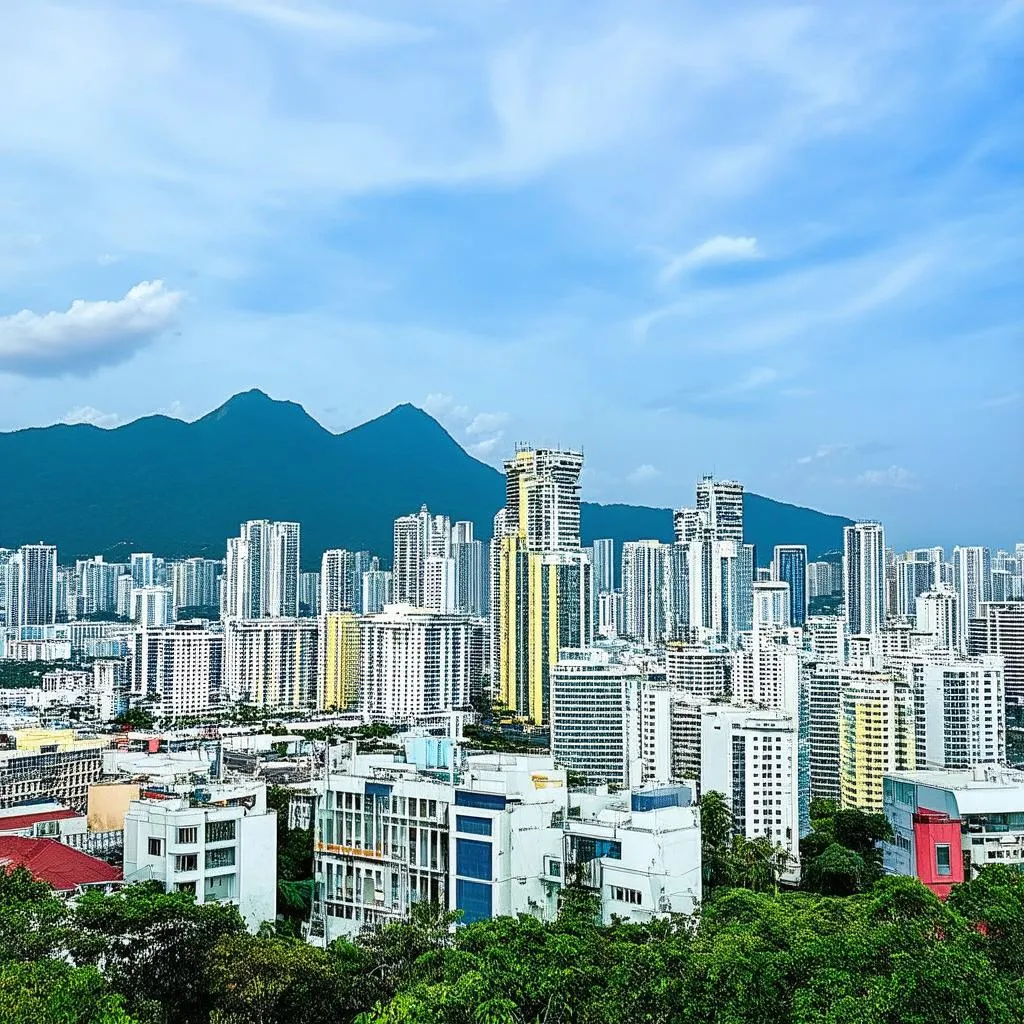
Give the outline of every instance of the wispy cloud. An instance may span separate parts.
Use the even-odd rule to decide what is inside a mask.
[[[422,403],[424,409],[441,422],[463,446],[467,452],[480,459],[487,459],[494,456],[504,438],[503,428],[510,418],[506,412],[474,411],[451,395],[443,393],[430,393]]]
[[[659,282],[664,285],[675,279],[685,272],[707,264],[718,264],[759,259],[762,255],[756,238],[717,235],[701,243],[687,252],[671,258],[663,268],[659,275]]]
[[[88,424],[104,428],[114,427],[120,424],[121,418],[117,413],[107,413],[90,406],[81,406],[68,411],[60,421],[67,424]]]
[[[626,476],[626,480],[631,484],[638,484],[646,482],[660,476],[660,471],[652,464],[646,463],[638,466]]]
[[[885,469],[869,469],[857,476],[855,483],[869,487],[884,487],[900,489],[906,489],[916,486],[916,476],[906,468],[896,465],[892,465]]]
[[[74,300],[67,311],[41,314],[28,310],[0,318],[0,370],[28,376],[46,377],[89,374],[99,368],[123,361],[174,323],[184,298],[184,292],[167,290],[161,280],[143,282],[130,289],[122,299],[107,301]]]

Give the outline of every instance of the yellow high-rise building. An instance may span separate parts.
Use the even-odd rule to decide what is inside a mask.
[[[521,448],[506,464],[505,536],[500,539],[497,594],[492,596],[498,618],[496,663],[501,701],[521,718],[540,724],[548,720],[550,701],[550,672],[562,648],[589,646],[593,637],[590,561],[580,547],[578,478],[583,465],[581,453]]]
[[[842,807],[882,811],[882,781],[885,774],[897,771],[916,770],[916,758],[913,693],[909,685],[903,678],[851,680],[842,689],[839,727],[840,731],[840,801]]]
[[[327,613],[323,618],[321,637],[322,650],[320,660],[321,676],[318,688],[318,705],[319,709],[346,710],[356,706],[359,696],[360,645],[360,618],[349,611]]]

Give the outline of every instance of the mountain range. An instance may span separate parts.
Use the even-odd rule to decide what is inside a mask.
[[[122,561],[130,551],[150,551],[166,557],[224,557],[225,541],[247,519],[267,518],[301,522],[303,568],[318,568],[321,551],[331,547],[372,550],[390,563],[393,520],[426,504],[432,512],[474,522],[479,539],[490,537],[493,516],[504,500],[504,478],[498,470],[468,455],[436,420],[411,404],[399,405],[386,414],[337,435],[328,431],[295,403],[275,400],[256,389],[239,394],[193,423],[154,414],[109,430],[86,424],[63,424],[0,433],[0,545],[11,547],[41,539],[57,545],[61,563],[96,554]],[[758,548],[758,563],[766,564],[776,543],[806,543],[811,557],[842,547],[842,529],[850,520],[747,493],[744,500],[745,534]],[[609,536],[617,542],[639,538],[672,539],[671,510],[622,504],[583,504],[582,542]]]

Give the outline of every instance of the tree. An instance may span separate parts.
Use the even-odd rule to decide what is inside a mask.
[[[850,896],[862,890],[866,874],[865,860],[858,854],[837,843],[833,842],[805,866],[802,887],[809,891],[831,896]]]
[[[66,906],[46,883],[37,882],[25,868],[18,867],[9,872],[0,867],[0,962],[35,959],[58,954],[68,940],[69,928],[69,916]]]
[[[139,705],[134,705],[123,712],[114,719],[115,724],[141,730],[150,730],[154,724],[154,717],[147,709]]]
[[[723,793],[712,790],[704,793],[699,802],[701,821],[702,865],[704,888],[710,890],[730,884],[732,867],[730,853],[734,824],[733,816]]]
[[[63,961],[44,958],[27,962],[13,961],[0,965],[0,1019],[6,1024],[135,1024],[125,1010],[122,998],[111,991],[101,973],[92,967],[76,968]]]
[[[144,1018],[172,1024],[206,1024],[211,996],[206,981],[205,967],[211,950],[221,938],[242,934],[246,928],[235,907],[214,903],[196,905],[193,897],[183,892],[165,893],[156,883],[145,883],[107,895],[94,890],[83,894],[74,911],[74,922],[79,936],[70,949],[77,963],[98,966],[116,991],[122,995],[130,1012]]]

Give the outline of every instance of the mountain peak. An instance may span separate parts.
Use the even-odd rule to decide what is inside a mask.
[[[252,388],[232,396],[220,406],[199,419],[196,424],[208,424],[230,422],[250,428],[270,426],[313,426],[319,431],[327,431],[300,405],[290,401],[274,399],[259,388]]]

